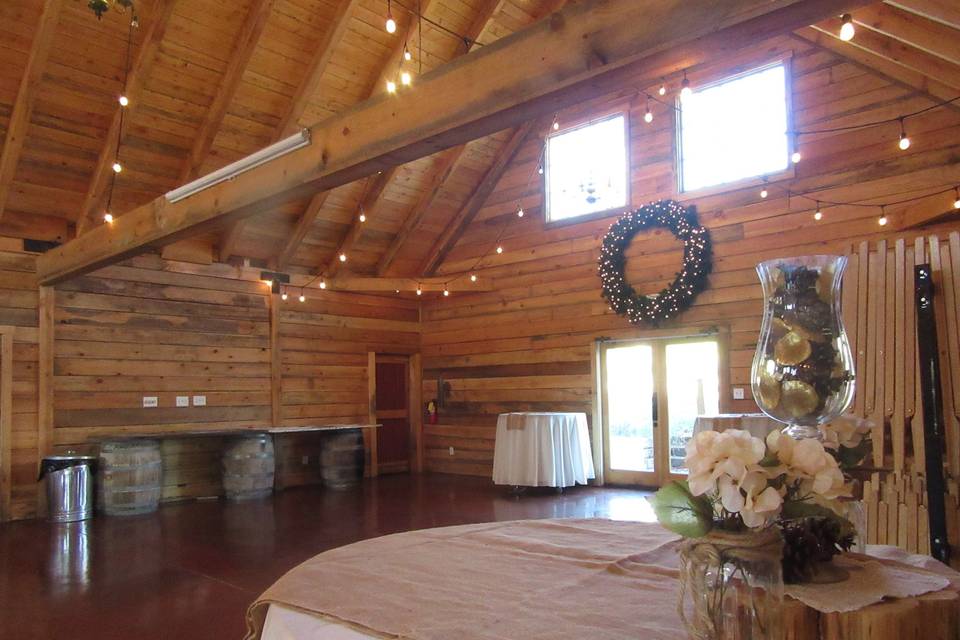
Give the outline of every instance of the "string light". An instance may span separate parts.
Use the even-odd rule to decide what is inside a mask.
[[[444,286],[443,295],[447,298],[450,294],[448,289],[446,285]]]
[[[769,196],[769,192],[766,184],[768,179],[764,178],[763,181],[764,181],[764,185],[761,190],[760,193],[760,198],[765,199]]]
[[[303,292],[302,291],[298,299],[300,303],[304,303],[306,300],[306,298]]]
[[[537,170],[539,175],[543,175],[544,173],[544,168],[542,164],[539,164]]]
[[[106,212],[103,217],[104,221],[108,224],[112,224],[114,221],[114,217],[110,212]]]
[[[339,259],[341,263],[343,263],[347,261],[347,257],[345,253],[341,253],[339,256]]]
[[[880,226],[884,226],[888,224],[888,219],[886,215],[885,214],[885,207],[881,207],[881,215],[879,219],[878,218],[878,223]]]
[[[285,302],[288,298],[288,294],[285,290],[281,295],[281,299]]]
[[[397,24],[395,20],[392,15],[391,6],[391,1],[387,0],[387,14],[385,24],[385,28],[387,33],[392,34],[396,32],[397,28]]]
[[[402,71],[400,76],[401,84],[405,86],[411,85],[412,81],[412,77],[410,73],[406,71]]]
[[[800,162],[802,158],[799,142],[799,136],[798,134],[794,136],[794,141],[793,152],[791,157],[792,163],[796,164]]]
[[[691,97],[693,93],[689,80],[686,74],[686,69],[683,73],[683,78],[681,83],[681,87],[680,96],[683,101]]]
[[[851,14],[843,14],[841,18],[842,23],[839,34],[840,39],[844,41],[848,41],[852,40],[855,34],[855,29]]]
[[[664,82],[661,82],[658,92],[660,96],[665,96],[666,92],[666,87]]]
[[[522,206],[518,206],[517,213],[518,218],[523,218],[525,214],[524,210],[523,210]]]
[[[121,163],[117,160],[113,163],[112,168],[115,174],[116,173],[118,174],[122,172],[123,168]]]
[[[391,80],[386,80],[386,89],[388,93],[393,94],[397,92],[397,86],[395,81]]]
[[[476,274],[472,274],[470,277],[471,282],[477,282],[478,278]]]
[[[129,104],[129,100],[127,96],[125,95],[121,95],[118,99],[119,104],[123,107],[127,107]]]
[[[321,279],[320,286],[319,284],[320,289],[326,289],[326,284],[325,279]]]
[[[269,279],[267,279],[263,281],[267,286],[267,287],[272,289],[273,284],[273,280]]]
[[[358,218],[360,223],[365,223],[367,218],[362,208],[361,210]]]
[[[503,252],[503,247],[501,246],[497,246],[496,251],[497,254],[502,254]]]
[[[653,119],[653,115],[651,109],[649,96],[647,99],[646,110],[644,115],[644,119],[647,124],[652,123]]]
[[[405,61],[411,61],[412,59],[412,55],[408,48],[407,49],[407,45],[405,42],[404,47],[403,57]]]
[[[555,131],[559,130],[560,126],[558,120],[556,119],[555,118],[552,124],[552,129]]]
[[[911,142],[906,132],[904,118],[899,118],[900,127],[899,148],[902,150],[906,150],[910,148]]]
[[[416,291],[416,295],[418,296],[422,296],[423,291],[422,290],[422,286],[418,283]]]
[[[814,219],[818,221],[822,219],[823,215],[821,209],[820,203],[818,200],[817,204],[816,211],[814,215]]]
[[[960,210],[960,186],[959,186],[955,188],[955,195],[954,208]]]

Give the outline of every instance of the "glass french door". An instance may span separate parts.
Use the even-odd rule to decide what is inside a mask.
[[[684,465],[685,447],[692,434],[697,415],[719,413],[719,345],[715,339],[686,338],[679,339],[608,343],[602,345],[600,355],[601,408],[603,427],[604,468],[606,480],[611,483],[658,486],[687,474]]]

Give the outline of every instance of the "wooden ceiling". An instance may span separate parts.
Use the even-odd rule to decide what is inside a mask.
[[[0,235],[64,241],[101,223],[107,204],[117,135],[122,133],[122,173],[117,176],[110,210],[117,215],[146,203],[169,190],[384,91],[387,78],[396,74],[406,41],[413,57],[407,68],[428,72],[468,52],[470,45],[426,21],[421,30],[410,12],[418,0],[392,2],[399,29],[392,35],[383,30],[387,0],[140,0],[129,74],[124,83],[128,17],[111,10],[99,22],[82,0],[30,0],[0,4],[0,124],[5,132],[0,165]],[[488,136],[306,199],[291,202],[195,240],[215,247],[221,259],[245,257],[294,271],[414,276],[435,268],[492,190],[520,142],[541,130],[533,124]],[[960,97],[960,9],[954,0],[895,0],[859,9],[854,14],[858,34],[851,43],[838,41],[839,18],[797,31],[796,36],[838,53],[934,101]],[[430,20],[483,45],[521,29],[565,4],[564,0],[419,0],[422,13]],[[124,91],[132,99],[121,128],[118,96]],[[345,265],[337,259],[341,251],[349,256]]]

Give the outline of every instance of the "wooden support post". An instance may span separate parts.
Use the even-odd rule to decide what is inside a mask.
[[[279,294],[270,293],[270,355],[271,377],[271,422],[273,427],[282,427],[282,367],[280,341],[280,308],[281,302]]]
[[[38,361],[38,421],[37,458],[38,462],[53,451],[54,405],[54,369],[55,335],[54,315],[55,309],[55,288],[46,286],[39,286]],[[46,509],[46,497],[44,492],[38,489],[37,501],[38,513],[44,513]]]
[[[372,351],[368,353],[367,373],[368,385],[368,424],[373,425],[377,423],[377,416],[376,397],[377,393],[376,376],[376,353]],[[378,432],[376,428],[371,428],[366,431],[370,434],[369,449],[369,464],[368,475],[371,477],[378,477]]]
[[[422,399],[422,361],[421,354],[417,353],[410,356],[408,363],[408,414],[410,434],[410,455],[412,470],[417,473],[423,473],[424,457],[424,447],[422,423],[423,412]]]
[[[12,461],[13,401],[13,349],[14,327],[0,327],[0,521],[11,520],[12,491]]]

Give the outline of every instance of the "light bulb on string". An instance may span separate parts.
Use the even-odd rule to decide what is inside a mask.
[[[556,119],[555,118],[552,124],[552,129],[555,131],[559,130],[560,126],[558,120]]]
[[[800,150],[799,141],[799,134],[795,134],[794,139],[793,152],[791,157],[792,163],[796,164],[800,162],[802,158],[802,154]]]
[[[406,43],[405,42],[404,48],[403,57],[405,61],[411,61],[412,59],[412,55],[410,51],[407,47]]]
[[[288,298],[288,294],[285,290],[281,295],[281,299],[285,302]]]
[[[471,282],[477,282],[478,278],[476,274],[472,274],[470,277]]]
[[[422,296],[423,291],[422,290],[422,286],[418,283],[416,291],[416,295],[418,296]]]
[[[525,213],[522,207],[518,205],[517,213],[517,217],[522,218],[524,217]]]
[[[906,132],[904,118],[900,118],[899,122],[900,124],[900,128],[899,147],[901,150],[905,150],[909,149],[911,145],[911,141]]]
[[[105,223],[110,224],[114,223],[114,217],[110,212],[106,212],[103,217]]]
[[[543,175],[544,173],[544,168],[542,164],[538,165],[538,173],[539,175]]]
[[[955,188],[955,195],[954,208],[960,210],[960,186],[959,186]]]
[[[881,207],[881,215],[879,219],[878,220],[878,225],[883,226],[887,225],[888,221],[887,217],[885,213],[885,207]]]
[[[304,303],[306,300],[306,298],[303,292],[302,291],[298,299],[300,303]]]
[[[112,170],[116,173],[118,174],[122,172],[123,168],[121,163],[117,160],[112,165]]]
[[[661,84],[658,90],[659,95],[661,96],[665,96],[666,92],[666,87],[664,82],[661,82]]]
[[[444,287],[443,294],[446,298],[447,297],[451,294],[450,293],[446,285]]]
[[[760,192],[760,198],[765,199],[769,196],[769,192],[767,187],[765,183]]]
[[[503,247],[501,246],[497,246],[496,250],[497,254],[502,254],[503,252]]]
[[[407,71],[403,71],[400,75],[400,80],[402,85],[407,86],[411,85],[412,81],[412,75]]]
[[[358,218],[360,223],[365,223],[367,218],[363,210],[364,209],[361,209]]]
[[[649,98],[647,99],[646,110],[644,116],[644,121],[648,124],[653,122],[653,115],[650,106],[650,102]]]
[[[843,14],[840,21],[842,22],[839,34],[840,39],[844,41],[848,41],[852,40],[855,34],[855,29],[851,14]]]
[[[125,95],[121,95],[118,99],[119,104],[123,107],[125,107],[129,105],[129,100],[127,96]]]
[[[397,89],[396,81],[391,80],[386,80],[386,91],[391,94],[396,93]]]
[[[321,279],[320,286],[319,284],[320,289],[326,289],[326,284],[325,279]]]
[[[690,82],[686,75],[686,70],[684,70],[683,78],[681,83],[681,87],[680,96],[683,101],[691,97],[693,93]]]
[[[816,210],[814,215],[814,219],[818,221],[822,219],[823,215],[821,210],[821,206],[818,200]]]
[[[390,0],[387,0],[387,14],[386,18],[385,25],[386,32],[392,34],[396,32],[397,28],[397,24],[395,20],[392,15],[391,6]]]
[[[347,261],[347,257],[345,253],[341,253],[339,256],[339,259],[341,263],[343,263]]]

